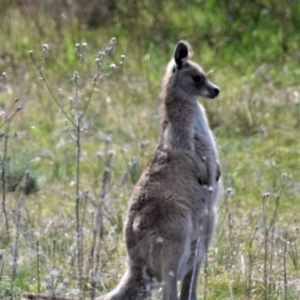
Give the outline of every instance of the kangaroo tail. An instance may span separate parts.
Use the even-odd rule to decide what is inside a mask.
[[[151,295],[147,288],[147,281],[141,269],[135,269],[131,268],[131,269],[126,271],[120,282],[116,288],[107,294],[103,296],[97,297],[96,300],[142,300],[146,299]]]

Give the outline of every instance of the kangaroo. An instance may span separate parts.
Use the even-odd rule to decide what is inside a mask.
[[[216,204],[218,196],[220,170],[215,143],[207,121],[204,109],[198,102],[196,97],[200,96],[213,99],[219,95],[219,88],[208,80],[202,68],[190,59],[191,55],[191,46],[185,41],[179,41],[175,48],[174,55],[167,67],[162,83],[163,112],[161,132],[152,158],[142,174],[135,187],[129,203],[124,228],[124,236],[127,249],[127,269],[121,281],[115,289],[96,300],[139,300],[148,299],[151,295],[151,290],[153,286],[161,285],[162,289],[163,300],[197,300],[197,279],[201,263],[207,251],[214,231],[216,220]],[[177,287],[178,281],[182,282],[179,297]]]

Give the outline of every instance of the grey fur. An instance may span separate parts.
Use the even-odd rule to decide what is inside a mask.
[[[129,203],[124,230],[124,235],[128,259],[126,272],[118,286],[111,292],[96,299],[99,300],[141,300],[150,298],[151,288],[158,283],[162,286],[163,300],[197,300],[197,279],[201,263],[206,253],[213,234],[216,222],[216,204],[218,196],[220,171],[215,143],[207,121],[204,109],[198,102],[196,97],[216,98],[219,93],[219,88],[209,81],[201,67],[197,64],[189,60],[191,48],[187,42],[181,40],[175,48],[174,55],[167,68],[163,80],[162,87],[163,107],[162,128],[158,142],[152,158],[135,187]],[[182,280],[182,289],[178,297],[177,282]]]

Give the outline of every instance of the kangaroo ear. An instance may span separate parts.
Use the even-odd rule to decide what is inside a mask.
[[[186,62],[191,55],[192,51],[191,52],[191,47],[187,41],[179,41],[176,46],[174,53],[174,58],[177,68],[180,69]]]

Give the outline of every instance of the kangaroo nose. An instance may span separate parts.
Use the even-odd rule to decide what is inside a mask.
[[[218,96],[220,91],[219,88],[214,88],[213,90],[215,94],[216,98]]]

